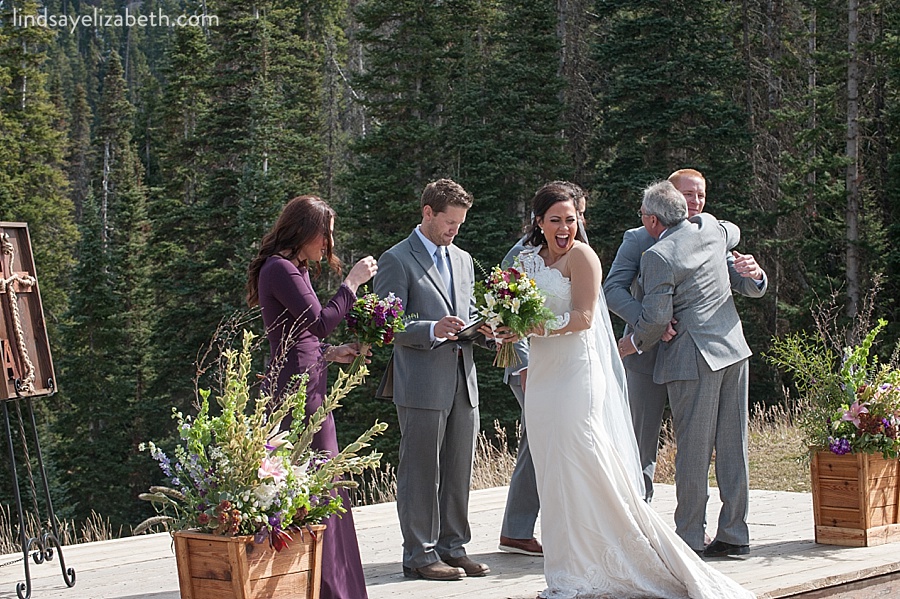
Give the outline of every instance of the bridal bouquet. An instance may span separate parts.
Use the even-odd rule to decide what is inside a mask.
[[[332,492],[333,488],[357,486],[354,481],[340,478],[347,473],[359,474],[378,465],[381,454],[357,455],[388,425],[378,422],[336,456],[326,457],[311,449],[311,441],[328,415],[359,381],[361,377],[341,373],[321,407],[306,420],[306,380],[301,380],[297,391],[284,397],[280,404],[274,405],[270,396],[262,395],[251,403],[249,380],[253,379],[251,348],[253,335],[245,331],[242,350],[226,350],[222,393],[214,399],[218,405],[211,410],[210,390],[199,391],[199,412],[193,417],[173,410],[180,438],[170,456],[153,443],[142,444],[141,449],[148,449],[167,479],[167,486],[155,486],[138,497],[153,503],[159,515],[146,520],[136,527],[135,534],[159,524],[175,530],[194,529],[215,535],[233,536],[254,534],[256,543],[268,542],[278,552],[292,540],[291,534],[332,514],[344,512],[340,496]],[[280,432],[282,421],[289,414],[294,415],[290,429]]]
[[[518,336],[523,337],[534,327],[544,325],[554,319],[554,314],[545,305],[545,299],[533,280],[524,272],[517,256],[512,267],[505,269],[495,266],[477,291],[478,309],[480,314],[493,331],[502,326],[506,326]],[[517,366],[520,362],[512,343],[502,343],[494,361],[494,366],[505,367]]]
[[[349,369],[349,374],[355,374],[365,363],[366,354],[373,345],[380,347],[391,343],[396,332],[403,331],[405,327],[402,318],[404,312],[401,300],[391,293],[384,298],[380,298],[374,293],[365,293],[362,297],[358,298],[347,315],[346,320],[350,333],[356,336],[360,347],[360,354],[354,360]]]

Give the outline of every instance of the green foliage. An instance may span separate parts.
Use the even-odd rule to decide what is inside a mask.
[[[844,348],[842,357],[829,347],[822,331],[812,336],[804,332],[794,333],[774,340],[767,358],[771,363],[791,374],[802,400],[800,422],[809,446],[823,449],[827,448],[836,453],[882,453],[886,459],[896,458],[900,449],[898,434],[900,407],[900,371],[895,364],[878,365],[878,356],[871,353],[872,346],[877,336],[888,324],[882,318],[858,344]]]

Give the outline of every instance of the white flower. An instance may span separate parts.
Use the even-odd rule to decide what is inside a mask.
[[[519,298],[513,298],[511,302],[511,307],[510,305],[511,310],[514,314],[518,314],[519,309],[521,304]]]
[[[492,293],[485,293],[484,297],[487,308],[491,310],[494,308],[497,302],[496,299]]]
[[[257,501],[253,503],[264,509],[268,508],[273,502],[277,496],[280,485],[268,483],[262,483],[253,490]]]
[[[305,481],[308,476],[309,461],[307,460],[304,464],[297,466],[293,466],[292,468],[295,479],[297,483],[302,485]]]

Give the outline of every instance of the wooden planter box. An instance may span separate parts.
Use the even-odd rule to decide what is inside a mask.
[[[837,455],[829,451],[814,451],[811,457],[812,492],[815,523],[815,539],[817,543],[847,546],[873,546],[900,540],[900,521],[897,516],[900,503],[900,460],[886,460],[879,454],[853,454]]]
[[[324,525],[312,525],[315,538],[307,531],[292,533],[293,541],[287,548],[277,552],[267,543],[256,544],[251,536],[228,537],[196,532],[174,532],[175,550],[180,590],[182,599],[318,599],[320,593],[321,553]]]

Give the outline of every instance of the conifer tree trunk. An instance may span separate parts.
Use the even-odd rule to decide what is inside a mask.
[[[858,44],[858,12],[859,4],[858,0],[848,0],[848,54],[847,77],[847,122],[846,155],[847,160],[846,179],[847,208],[846,215],[846,240],[847,244],[846,261],[847,295],[846,312],[848,317],[853,318],[857,315],[860,296],[859,213],[860,206],[859,195],[859,121],[858,83],[859,75]]]

